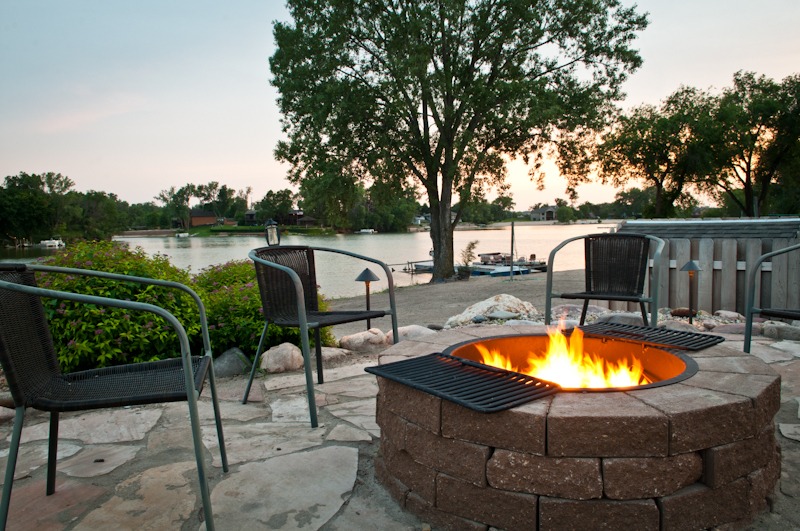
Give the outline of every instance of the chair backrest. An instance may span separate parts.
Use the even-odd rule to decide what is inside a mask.
[[[289,275],[285,272],[258,262],[254,262],[262,302],[262,306],[265,318],[272,321],[284,319],[297,321],[297,300],[295,286]],[[302,283],[306,311],[318,311],[317,283],[313,250],[305,246],[277,246],[256,249],[255,253],[257,257],[289,268],[296,272]]]
[[[31,400],[42,387],[60,372],[56,354],[41,299],[38,296],[0,287],[0,359],[11,394],[17,407],[30,405]],[[21,266],[0,267],[0,280],[11,283],[36,287],[34,273]]]
[[[606,234],[590,235],[585,238],[586,284],[586,291],[597,293],[608,293],[624,295],[639,295],[643,294],[649,255],[649,245],[650,241],[646,236],[637,234],[614,234]]]

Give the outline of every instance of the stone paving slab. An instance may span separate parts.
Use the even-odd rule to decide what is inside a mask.
[[[379,428],[375,421],[377,383],[363,368],[376,364],[372,358],[325,370],[326,384],[316,386],[321,427],[310,429],[303,372],[258,378],[247,405],[240,402],[247,376],[218,380],[224,427],[231,470],[226,474],[221,471],[208,385],[199,404],[213,505],[218,529],[293,529],[334,531],[355,529],[420,530],[427,525],[400,507],[376,479],[373,462],[378,453]],[[26,421],[11,505],[9,529],[203,529],[202,514],[186,403],[171,404],[61,415],[57,494],[45,497],[47,415],[31,411]],[[766,340],[759,337],[752,353],[781,375],[782,402],[777,428],[783,449],[783,477],[774,502],[775,512],[762,514],[748,529],[781,530],[800,526],[796,498],[800,496],[800,424],[797,399],[800,395],[800,342]],[[434,340],[408,341],[413,350],[421,354],[433,352],[452,341],[519,331],[473,327],[469,330],[445,332]],[[5,465],[13,412],[0,409],[0,467]],[[725,346],[740,349],[741,336],[732,336]]]

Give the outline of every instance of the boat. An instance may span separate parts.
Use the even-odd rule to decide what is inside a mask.
[[[41,247],[50,248],[58,248],[65,247],[65,243],[59,238],[55,239],[41,240],[39,244]]]
[[[187,232],[179,232],[181,233],[177,233],[174,235],[178,238],[187,238],[191,235]]]
[[[360,231],[356,231],[356,234],[372,234],[376,233],[375,229],[367,228],[363,229],[358,230]]]
[[[507,276],[511,276],[513,268],[513,275],[525,275],[530,273],[531,271],[529,268],[516,265],[512,266],[497,266],[488,274],[492,277]]]

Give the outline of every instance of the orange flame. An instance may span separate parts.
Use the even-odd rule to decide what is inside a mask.
[[[597,355],[584,352],[583,332],[576,328],[568,339],[558,327],[548,327],[548,350],[542,354],[529,353],[526,360],[527,366],[523,367],[514,366],[508,357],[496,351],[490,351],[482,345],[476,345],[485,365],[530,375],[540,379],[556,383],[565,388],[594,388],[627,387],[642,385],[652,382],[644,374],[644,368],[640,360],[634,356],[629,359],[623,359],[617,362],[611,362]]]

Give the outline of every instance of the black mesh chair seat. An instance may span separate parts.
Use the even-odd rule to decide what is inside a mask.
[[[315,323],[322,328],[341,324],[385,317],[388,312],[377,310],[369,311],[347,311],[325,312],[307,312],[307,320],[311,329],[311,323]],[[300,326],[299,320],[290,318],[275,318],[274,323],[281,326],[296,327]]]
[[[755,315],[760,315],[764,317],[795,320],[800,320],[800,308],[774,307],[761,307],[756,305],[756,288],[759,283],[760,278],[758,274],[761,270],[763,263],[776,257],[795,252],[794,259],[796,261],[800,252],[800,243],[767,253],[760,256],[748,271],[747,275],[745,312],[746,314],[744,352],[750,352],[752,337],[752,333],[753,323]]]
[[[318,384],[324,382],[321,348],[321,328],[345,323],[370,320],[387,316],[391,317],[394,343],[398,342],[398,333],[392,270],[382,261],[347,251],[329,248],[302,246],[271,246],[252,250],[248,256],[253,260],[259,288],[265,322],[255,359],[242,401],[246,403],[265,342],[269,324],[299,328],[303,355],[311,423],[313,427],[317,426],[316,406],[310,364],[310,347],[308,333],[311,328],[314,332]],[[320,309],[316,272],[316,253],[333,253],[376,264],[384,270],[388,284],[390,308],[382,310],[325,311]]]
[[[52,376],[39,393],[32,396],[27,406],[44,411],[57,411],[62,412],[181,401],[186,401],[186,387],[182,358],[111,367],[56,375]],[[195,388],[200,394],[211,363],[211,358],[195,356],[191,358]]]
[[[0,359],[13,400],[15,417],[5,474],[0,512],[0,530],[6,527],[16,464],[26,409],[30,407],[50,412],[50,426],[46,490],[47,496],[55,493],[59,413],[65,412],[181,401],[188,403],[206,529],[215,529],[206,475],[197,401],[206,378],[209,382],[223,470],[228,472],[228,466],[213,370],[212,355],[204,306],[195,292],[180,283],[80,269],[18,264],[0,264]],[[60,372],[56,351],[41,297],[65,300],[97,306],[107,306],[160,315],[177,334],[177,358],[68,373]],[[99,277],[110,281],[129,282],[180,290],[190,295],[197,305],[200,321],[204,352],[204,356],[191,356],[189,341],[182,324],[168,311],[151,304],[38,288],[34,272]]]
[[[653,236],[638,234],[595,234],[575,237],[564,241],[551,251],[548,261],[545,313],[545,323],[550,325],[551,317],[552,298],[573,299],[583,300],[580,324],[584,323],[590,300],[597,300],[631,302],[639,304],[644,325],[656,327],[658,306],[658,282],[651,280],[650,295],[645,295],[645,283],[647,276],[651,243],[655,245],[652,278],[658,279],[660,272],[660,258],[664,245],[664,241]],[[553,293],[553,279],[554,263],[558,252],[567,245],[578,240],[584,240],[585,270],[585,290],[577,292]],[[644,303],[650,303],[652,316],[649,321]]]

